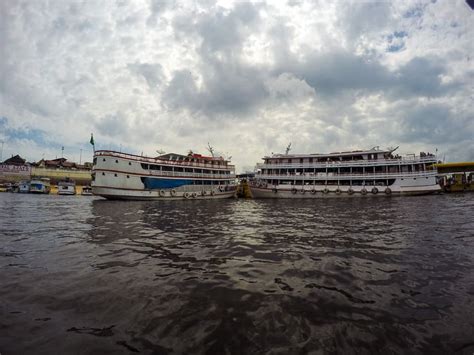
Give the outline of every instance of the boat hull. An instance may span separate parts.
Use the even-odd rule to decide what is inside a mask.
[[[235,190],[227,191],[220,191],[217,189],[212,191],[193,191],[195,192],[187,191],[176,191],[172,192],[171,190],[143,190],[121,189],[106,187],[102,187],[94,186],[92,189],[93,194],[102,197],[113,200],[197,200],[218,199],[231,198],[235,196]]]
[[[377,187],[377,191],[372,191],[372,187],[367,187],[364,192],[362,186],[352,186],[352,192],[349,191],[349,187],[328,187],[327,190],[323,188],[315,189],[303,189],[279,188],[275,189],[266,187],[260,187],[250,186],[250,190],[253,198],[272,198],[295,199],[334,198],[361,198],[384,197],[425,195],[429,194],[438,193],[442,190],[437,185],[425,186],[408,189],[398,189],[390,188],[390,190],[386,190],[385,187]]]

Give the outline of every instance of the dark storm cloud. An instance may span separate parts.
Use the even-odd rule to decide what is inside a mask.
[[[296,54],[289,50],[295,34],[293,27],[285,25],[284,20],[267,31],[275,62],[264,66],[242,62],[242,45],[250,32],[258,31],[262,24],[259,11],[267,5],[245,3],[239,3],[231,10],[217,8],[213,11],[197,17],[191,22],[179,17],[175,18],[173,26],[177,35],[197,36],[198,45],[195,49],[199,59],[200,81],[194,74],[185,75],[184,71],[173,72],[173,78],[164,92],[163,103],[168,108],[184,108],[194,112],[198,111],[210,116],[217,114],[248,114],[262,107],[269,98],[266,82],[283,74],[290,74],[303,80],[315,90],[317,96],[330,102],[339,99],[348,92],[353,92],[360,96],[381,93],[395,99],[414,97],[440,97],[459,87],[459,83],[442,84],[441,77],[448,71],[442,59],[434,56],[414,58],[395,70],[391,70],[380,63],[376,57],[357,55],[353,52],[339,47],[329,48],[323,51],[303,50]],[[389,3],[368,3],[346,8],[347,16],[354,10],[354,15],[344,28],[355,35],[386,26],[382,21],[392,17]],[[409,35],[403,31],[392,31],[390,35],[394,38],[404,38]],[[280,100],[290,99],[280,95]],[[375,16],[377,20],[369,20]]]
[[[256,5],[249,3],[238,3],[232,10],[218,8],[212,13],[207,13],[196,19],[192,24],[179,18],[174,21],[174,27],[177,34],[184,33],[190,35],[198,35],[201,44],[195,49],[200,58],[199,69],[201,76],[201,82],[198,86],[195,76],[189,70],[181,70],[173,72],[173,77],[163,95],[163,101],[166,106],[176,109],[185,108],[193,112],[200,112],[211,117],[217,114],[227,114],[232,115],[251,112],[268,94],[263,83],[266,72],[257,66],[244,63],[241,58],[242,45],[247,36],[258,27],[260,20],[258,10],[263,5]]]
[[[290,67],[281,66],[276,73],[289,72],[303,79],[316,90],[316,94],[329,98],[337,96],[347,91],[357,91],[367,94],[382,92],[396,98],[408,98],[413,96],[430,97],[435,97],[447,94],[450,90],[460,88],[460,83],[443,84],[440,77],[448,71],[441,59],[436,57],[414,58],[396,70],[392,71],[378,62],[346,51],[335,51],[330,53],[320,54],[310,54],[306,60],[299,62],[293,61]]]
[[[472,133],[474,130],[474,122],[468,112],[456,112],[451,107],[437,103],[432,104],[421,104],[411,107],[404,107],[401,119],[399,137],[400,141],[407,142],[419,141],[432,144],[436,144],[440,142],[460,142],[472,140]]]

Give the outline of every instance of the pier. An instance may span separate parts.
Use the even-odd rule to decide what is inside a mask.
[[[435,165],[438,171],[438,180],[444,192],[474,192],[474,162],[456,162],[454,163],[440,163]]]

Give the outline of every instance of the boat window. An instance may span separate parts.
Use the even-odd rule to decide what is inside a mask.
[[[130,178],[129,174],[128,176],[127,174],[127,178]]]
[[[106,173],[102,172],[102,175],[105,176],[105,174]]]
[[[114,174],[115,177],[117,177],[117,174]]]
[[[130,165],[131,165],[131,162],[127,163]]]
[[[105,160],[107,159],[103,158],[103,162],[107,161]]]
[[[118,160],[115,160],[116,163],[118,163]]]

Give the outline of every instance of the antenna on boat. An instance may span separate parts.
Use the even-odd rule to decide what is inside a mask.
[[[286,149],[285,154],[285,155],[289,155],[288,154],[291,149],[291,142],[290,142]]]
[[[210,144],[208,141],[208,145],[207,149],[211,154],[212,157],[214,157],[214,149]]]

